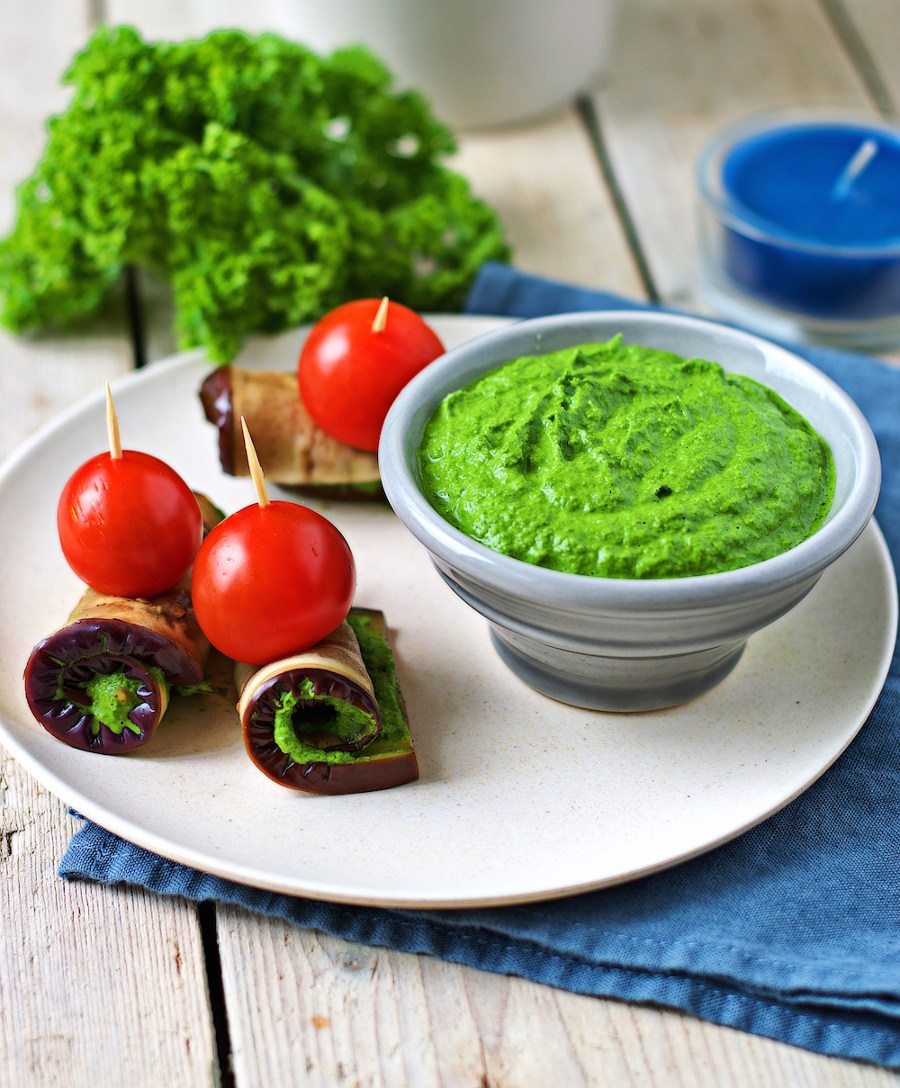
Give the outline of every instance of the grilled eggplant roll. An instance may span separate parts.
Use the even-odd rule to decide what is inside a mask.
[[[228,475],[249,476],[249,468],[239,420],[244,417],[253,436],[258,455],[269,481],[296,488],[301,493],[325,498],[369,500],[383,498],[376,455],[348,447],[316,427],[300,399],[296,375],[282,372],[249,370],[235,366],[223,366],[211,372],[200,386],[200,397],[207,420],[217,427],[219,435],[219,455],[222,468]]]
[[[88,587],[64,626],[39,642],[30,655],[24,673],[26,698],[33,715],[49,733],[72,747],[102,754],[122,754],[144,745],[154,734],[168,706],[170,688],[190,688],[202,683],[209,646],[195,619],[190,596],[190,571],[172,590],[153,598],[124,598],[101,594]],[[203,496],[198,496],[206,532],[224,516]]]
[[[280,785],[306,792],[332,795],[376,791],[418,779],[418,767],[382,612],[354,608],[342,626],[310,650],[260,668],[243,664],[236,666],[236,683],[240,696],[238,706],[246,750],[257,767]]]

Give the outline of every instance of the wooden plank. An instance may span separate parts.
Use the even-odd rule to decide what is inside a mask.
[[[372,1088],[455,1088],[462,1085],[519,1088],[523,1085],[692,1088],[699,1084],[728,1088],[828,1088],[888,1088],[898,1081],[886,1071],[830,1059],[673,1013],[577,995],[505,976],[482,973],[430,958],[367,948],[272,921],[258,921],[237,908],[219,911],[223,971],[228,983],[232,1023],[242,1026],[234,1046],[234,1071],[240,1088],[299,1083],[315,1088],[357,1083]]]
[[[216,1084],[215,1053],[196,910],[179,901],[168,902],[132,891],[62,883],[55,869],[76,824],[59,801],[50,795],[0,750],[0,917],[4,936],[0,944],[0,1083],[21,1088],[113,1088],[123,1084],[151,1088],[161,1084],[208,1085]],[[12,186],[29,172],[42,147],[44,117],[64,107],[66,98],[57,78],[90,31],[90,4],[85,0],[36,0],[4,9],[0,59],[0,229],[6,231],[13,215]],[[131,352],[122,320],[114,314],[71,335],[21,339],[0,333],[0,457],[55,413],[131,367]],[[54,496],[35,496],[36,501],[56,502]]]
[[[512,243],[515,267],[542,275],[633,296],[642,296],[641,283],[618,218],[580,120],[571,110],[531,125],[461,135],[456,165],[472,182],[476,192],[497,210]]]
[[[632,217],[660,296],[670,304],[702,309],[697,292],[697,255],[695,160],[703,146],[722,127],[750,114],[787,106],[825,106],[853,108],[869,114],[874,110],[862,81],[816,0],[732,0],[726,6],[715,0],[644,0],[639,4],[621,4],[612,63],[594,99],[614,171]]]
[[[621,5],[613,61],[594,97],[608,156],[660,296],[669,304],[704,309],[697,287],[694,168],[697,155],[708,140],[724,126],[752,113],[793,105],[845,107],[872,114],[874,108],[862,80],[821,9],[811,0],[733,0],[727,7],[710,0],[645,0],[639,5]],[[625,1030],[638,1054],[649,1061],[645,1079],[635,1073],[633,1083],[674,1084],[682,1083],[828,1085],[870,1085],[896,1083],[890,1073],[817,1056],[736,1032],[712,1028],[686,1017],[632,1010],[633,1024]],[[670,1072],[657,1060],[668,1051]],[[890,23],[872,20],[878,34]]]
[[[18,1088],[156,1088],[160,1085],[212,1086],[217,1082],[202,950],[194,907],[180,900],[163,900],[134,890],[61,882],[55,868],[78,822],[66,815],[64,805],[38,785],[5,754],[0,759],[0,897],[4,938],[0,945],[0,1083]]]

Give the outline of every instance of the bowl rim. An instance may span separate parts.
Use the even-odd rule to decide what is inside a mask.
[[[851,397],[817,367],[777,343],[711,319],[665,312],[622,309],[573,312],[516,321],[457,346],[419,373],[401,392],[386,417],[378,453],[384,491],[397,516],[438,562],[459,570],[488,589],[557,609],[581,614],[625,607],[642,612],[687,610],[718,605],[727,607],[813,579],[856,540],[872,516],[880,490],[881,468],[878,446],[867,421]],[[659,329],[673,325],[707,335],[713,329],[716,335],[756,351],[807,386],[828,393],[827,400],[839,409],[847,438],[857,459],[856,480],[840,510],[804,541],[769,559],[729,571],[675,578],[628,579],[576,574],[546,568],[494,551],[452,526],[427,502],[406,457],[406,439],[414,418],[431,399],[433,409],[448,390],[435,397],[435,389],[445,385],[448,372],[509,338],[512,333],[549,334],[573,324],[598,323],[605,327],[637,319]],[[494,362],[485,365],[483,373],[503,364]],[[586,341],[581,333],[571,344]],[[471,375],[455,389],[475,379]]]

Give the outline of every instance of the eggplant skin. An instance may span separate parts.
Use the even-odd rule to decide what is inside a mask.
[[[235,475],[235,467],[233,453],[233,433],[234,427],[231,372],[230,366],[222,366],[211,372],[202,383],[199,394],[206,420],[218,428],[219,454],[221,466],[226,474]]]
[[[155,632],[123,620],[87,618],[71,623],[42,640],[33,649],[24,671],[25,694],[34,717],[53,737],[74,748],[104,754],[122,754],[142,746],[154,735],[166,706],[166,695],[148,668],[155,665],[173,684],[190,685],[202,681],[202,666],[180,646]],[[95,720],[85,706],[89,701],[84,688],[96,674],[107,674],[121,670],[138,682],[137,694],[141,700],[128,716],[140,732],[125,729],[118,735],[101,723],[96,733],[92,729]]]
[[[348,764],[333,764],[325,762],[293,763],[272,742],[272,752],[257,746],[253,759],[259,769],[271,779],[280,785],[306,793],[335,796],[379,791],[416,781],[419,776],[417,757],[412,751],[394,755],[386,755],[363,762]],[[274,773],[270,768],[280,755],[282,768]]]

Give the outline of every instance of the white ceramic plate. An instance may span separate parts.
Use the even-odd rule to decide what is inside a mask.
[[[753,638],[736,671],[712,693],[682,708],[638,715],[611,715],[562,706],[531,691],[503,667],[489,645],[487,625],[445,588],[420,547],[386,508],[363,504],[321,505],[349,539],[360,573],[357,603],[383,609],[394,633],[399,669],[422,771],[420,782],[389,791],[350,797],[314,797],[282,789],[259,773],[245,755],[234,709],[217,696],[175,701],[151,745],[125,758],[100,757],[70,749],[54,740],[30,717],[22,692],[21,671],[33,643],[64,621],[81,590],[59,552],[55,529],[56,496],[74,468],[105,445],[104,410],[99,394],[51,425],[5,464],[0,480],[0,739],[48,789],[109,830],[172,859],[241,882],[315,898],[368,904],[446,907],[510,903],[545,898],[625,881],[703,852],[761,821],[800,793],[835,760],[863,723],[884,682],[896,627],[896,591],[885,543],[874,524],[795,611]],[[192,353],[129,376],[114,387],[125,445],[157,454],[229,511],[252,501],[251,485],[220,474],[214,430],[203,421],[196,390],[209,365]],[[302,332],[251,344],[240,363],[289,370],[296,358]],[[500,319],[456,317],[433,321],[448,347],[497,326]]]

